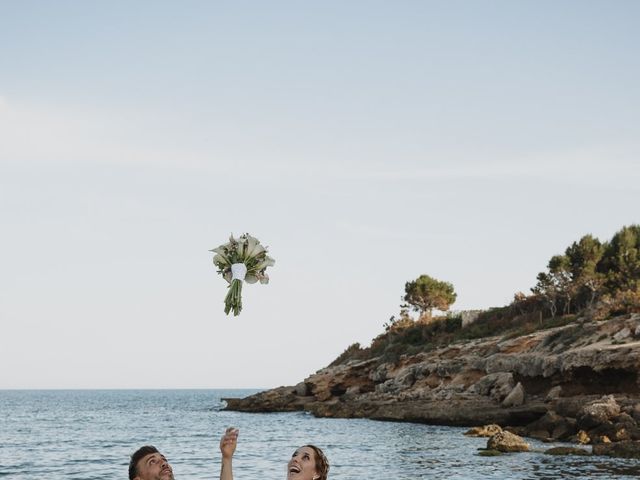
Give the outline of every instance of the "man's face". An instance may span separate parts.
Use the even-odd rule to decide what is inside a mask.
[[[143,457],[143,458],[138,461],[137,468],[137,475],[134,479],[141,480],[174,480],[172,469],[167,460],[161,453],[153,453]]]

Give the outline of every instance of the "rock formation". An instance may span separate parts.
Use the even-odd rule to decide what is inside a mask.
[[[530,449],[529,445],[519,436],[507,431],[503,431],[490,437],[487,443],[487,450],[494,450],[507,453],[512,452],[522,452],[529,451]]]
[[[578,320],[568,325],[542,330],[514,338],[489,337],[456,343],[413,355],[403,355],[395,362],[385,362],[378,358],[348,362],[322,369],[295,386],[277,388],[242,399],[227,399],[227,409],[248,412],[263,412],[305,410],[319,417],[365,418],[463,426],[494,424],[513,427],[516,433],[545,440],[580,440],[595,444],[606,442],[605,438],[615,442],[640,440],[640,386],[638,374],[640,366],[640,314],[629,314],[605,321]]]

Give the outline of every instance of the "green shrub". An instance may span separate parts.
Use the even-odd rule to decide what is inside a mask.
[[[358,359],[363,359],[367,358],[369,353],[369,349],[365,349],[361,348],[360,344],[356,342],[345,349],[345,351],[336,358],[329,366],[333,366],[342,364],[346,363],[351,360]]]

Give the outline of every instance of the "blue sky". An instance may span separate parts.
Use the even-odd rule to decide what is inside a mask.
[[[550,257],[587,232],[606,240],[623,225],[639,222],[640,70],[637,2],[475,2],[13,2],[4,4],[0,20],[0,320],[4,329],[0,342],[1,388],[267,387],[295,383],[331,361],[355,340],[367,345],[398,307],[405,282],[425,273],[453,283],[459,296],[454,309],[486,308],[508,303],[516,291],[528,291]],[[245,288],[245,309],[239,318],[226,318],[221,310],[226,285],[216,274],[207,250],[246,230],[262,240],[276,259],[269,286],[252,285]]]

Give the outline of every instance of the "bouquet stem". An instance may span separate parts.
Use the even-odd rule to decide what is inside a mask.
[[[229,286],[229,290],[225,298],[225,313],[227,316],[232,309],[234,316],[238,316],[242,309],[242,301],[241,297],[242,287],[242,281],[238,279],[233,279]]]

